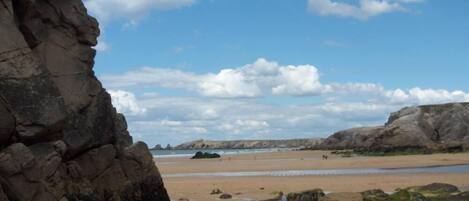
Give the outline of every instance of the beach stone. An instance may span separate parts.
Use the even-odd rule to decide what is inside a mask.
[[[430,199],[428,199],[421,194],[417,192],[412,192],[407,190],[401,189],[389,196],[389,200],[392,201],[430,201]]]
[[[460,193],[456,195],[452,195],[447,197],[446,200],[449,201],[456,201],[469,200],[469,192],[464,192]]]
[[[361,194],[359,193],[348,193],[344,192],[346,193],[332,193],[328,194],[325,196],[320,198],[319,200],[322,201],[362,201],[364,200]]]
[[[426,192],[439,193],[444,193],[448,194],[452,193],[459,192],[459,191],[458,187],[450,184],[440,183],[433,183],[431,184],[415,188],[415,190]]]
[[[287,196],[287,200],[290,201],[319,201],[319,199],[325,196],[325,193],[320,189],[312,189],[314,190],[310,190],[297,193],[289,193]]]
[[[384,190],[378,189],[372,189],[374,190],[370,190],[362,192],[361,194],[363,197],[363,201],[387,201],[389,197],[390,196],[383,191]]]
[[[417,192],[423,195],[428,198],[432,199],[433,200],[449,200],[450,197],[453,197],[460,192],[458,188],[458,187],[455,186],[450,184],[440,183],[432,183],[432,184],[421,186],[407,188],[406,190],[413,192]]]
[[[221,199],[231,199],[232,197],[232,195],[227,193],[224,193],[218,197]]]
[[[222,194],[223,193],[220,189],[216,188],[217,189],[213,189],[210,194],[213,195],[218,194]]]

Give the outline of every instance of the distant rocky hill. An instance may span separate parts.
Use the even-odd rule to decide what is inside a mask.
[[[355,128],[338,132],[329,137],[320,145],[315,148],[324,149],[349,149],[375,151],[387,151],[411,149],[446,150],[469,150],[469,103],[450,103],[439,105],[429,105],[404,108],[397,112],[392,113],[387,122],[384,126],[361,128]]]
[[[200,140],[184,143],[177,146],[173,149],[185,150],[183,149],[250,149],[273,148],[300,148],[314,146],[319,144],[323,141],[320,139],[291,139],[289,140],[246,140],[224,141],[214,141]]]
[[[170,201],[161,177],[146,144],[139,142],[134,145],[127,129],[127,124],[123,115],[116,112],[111,103],[111,98],[94,75],[93,69],[95,50],[91,47],[96,45],[99,32],[97,20],[89,16],[81,0],[0,0],[0,201],[144,201]]]

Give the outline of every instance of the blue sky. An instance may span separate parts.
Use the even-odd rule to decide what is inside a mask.
[[[365,126],[381,124],[386,120],[388,113],[405,106],[460,101],[469,101],[469,65],[469,13],[469,2],[462,0],[445,1],[427,0],[297,0],[293,1],[277,0],[139,0],[131,1],[109,0],[89,0],[85,3],[91,14],[98,18],[101,24],[102,34],[96,59],[95,72],[112,95],[115,107],[127,116],[131,132],[137,140],[142,140],[150,144],[174,144],[197,139],[272,139],[304,137],[324,137],[338,130],[356,126]]]

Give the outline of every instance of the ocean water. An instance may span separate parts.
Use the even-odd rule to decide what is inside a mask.
[[[168,174],[163,175],[163,177],[242,177],[265,176],[279,177],[312,176],[342,175],[358,175],[381,174],[407,174],[430,173],[469,173],[469,165],[454,165],[452,166],[440,166],[426,167],[404,168],[364,168],[342,169],[326,169],[304,170],[297,170],[275,171],[263,171],[241,172],[223,172],[201,173],[190,173]]]
[[[270,149],[215,149],[193,150],[151,150],[151,152],[155,158],[163,158],[184,157],[191,157],[196,154],[195,153],[199,151],[219,154],[223,156],[226,155],[237,155],[241,154],[258,153],[279,152],[291,150],[292,149],[282,148],[272,148]]]

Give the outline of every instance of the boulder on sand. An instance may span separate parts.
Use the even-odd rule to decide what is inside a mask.
[[[297,193],[289,193],[287,196],[287,200],[290,201],[319,201],[320,199],[321,198],[325,196],[325,193],[320,189],[312,189],[314,190],[310,190]]]
[[[200,152],[196,152],[196,154],[190,159],[209,159],[218,158],[222,157],[220,155],[216,153],[212,153],[204,152],[198,151]]]
[[[232,197],[232,195],[227,193],[225,193],[221,195],[218,197],[221,199],[231,199]]]
[[[379,189],[372,189],[374,190],[369,190],[361,193],[361,194],[363,197],[363,201],[388,201],[389,199],[389,195],[384,192],[383,190]]]
[[[216,188],[217,189],[213,189],[210,194],[213,195],[222,194],[223,193],[220,189]]]

